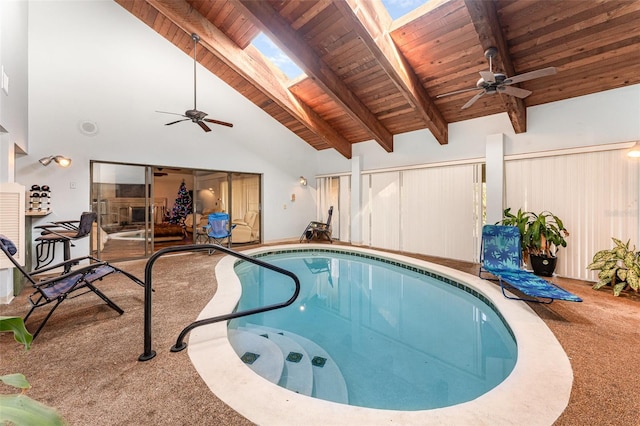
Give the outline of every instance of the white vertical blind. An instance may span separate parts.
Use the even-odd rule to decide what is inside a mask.
[[[32,265],[25,265],[25,186],[15,183],[0,183],[0,233],[12,241],[15,245],[18,251],[13,257],[21,264],[30,268]],[[13,268],[13,264],[0,250],[0,269]]]
[[[351,193],[350,176],[341,176],[339,182],[339,209],[337,217],[340,226],[337,234],[341,241],[351,241],[351,235],[350,230],[351,224],[350,220],[351,210]]]
[[[348,214],[350,209],[348,202],[342,199],[344,190],[348,191],[349,190],[348,179],[343,190],[342,188],[343,182],[341,177],[326,177],[317,179],[318,191],[317,216],[317,220],[324,222],[328,219],[328,209],[333,206],[332,220],[331,224],[332,230],[332,238],[348,241],[348,238],[343,240],[341,230],[341,226],[343,214]],[[342,212],[342,208],[346,209],[344,213]]]
[[[481,225],[481,184],[479,176],[480,164],[467,164],[402,171],[402,188],[401,192],[402,206],[401,220],[402,226],[402,251],[412,252],[473,262],[478,260],[478,230]]]
[[[377,173],[371,175],[370,224],[370,242],[372,246],[394,250],[401,250],[400,239],[400,172],[395,171],[393,172]]]
[[[371,245],[371,218],[372,202],[371,179],[371,175],[362,175],[361,193],[362,203],[360,208],[361,220],[361,224],[362,228],[361,231],[362,243],[365,245]]]
[[[597,251],[613,247],[612,236],[625,242],[631,239],[631,245],[638,245],[638,185],[639,162],[626,156],[626,150],[612,150],[537,158],[505,161],[505,193],[506,206],[517,212],[518,208],[537,213],[547,210],[558,216],[571,234],[567,239],[567,248],[559,251],[556,271],[557,275],[586,280],[596,280],[596,274],[585,269]]]

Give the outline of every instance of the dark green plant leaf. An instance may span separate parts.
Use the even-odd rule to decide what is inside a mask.
[[[27,350],[29,349],[31,344],[33,340],[33,336],[28,332],[21,317],[14,317],[0,316],[0,332],[13,332],[16,341],[24,345]]]

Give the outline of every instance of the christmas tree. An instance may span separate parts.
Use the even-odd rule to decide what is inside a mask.
[[[175,203],[172,209],[170,219],[169,217],[169,222],[173,224],[177,224],[181,222],[185,217],[193,211],[192,198],[187,190],[186,185],[182,180]]]

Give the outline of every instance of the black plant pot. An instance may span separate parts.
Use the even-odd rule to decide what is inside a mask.
[[[536,255],[530,254],[530,261],[534,274],[541,276],[546,276],[551,277],[555,270],[557,261],[557,257],[550,257],[542,255]]]

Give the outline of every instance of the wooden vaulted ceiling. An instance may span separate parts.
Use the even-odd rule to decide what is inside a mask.
[[[198,62],[319,151],[330,147],[350,159],[353,143],[374,140],[388,152],[393,151],[393,135],[428,128],[440,144],[448,144],[448,123],[507,112],[516,133],[527,132],[526,111],[527,107],[640,83],[640,0],[432,0],[402,18],[392,21],[380,0],[114,0],[190,56],[193,52],[192,32],[200,35]],[[493,61],[493,71],[512,76],[548,67],[556,67],[557,74],[520,83],[519,87],[532,91],[525,99],[499,94],[484,96],[467,109],[460,109],[476,92],[469,92],[438,98],[442,94],[474,87],[481,71],[490,69],[483,52],[491,46],[498,48],[498,55]],[[262,30],[305,71],[306,75],[292,82],[250,43]]]

